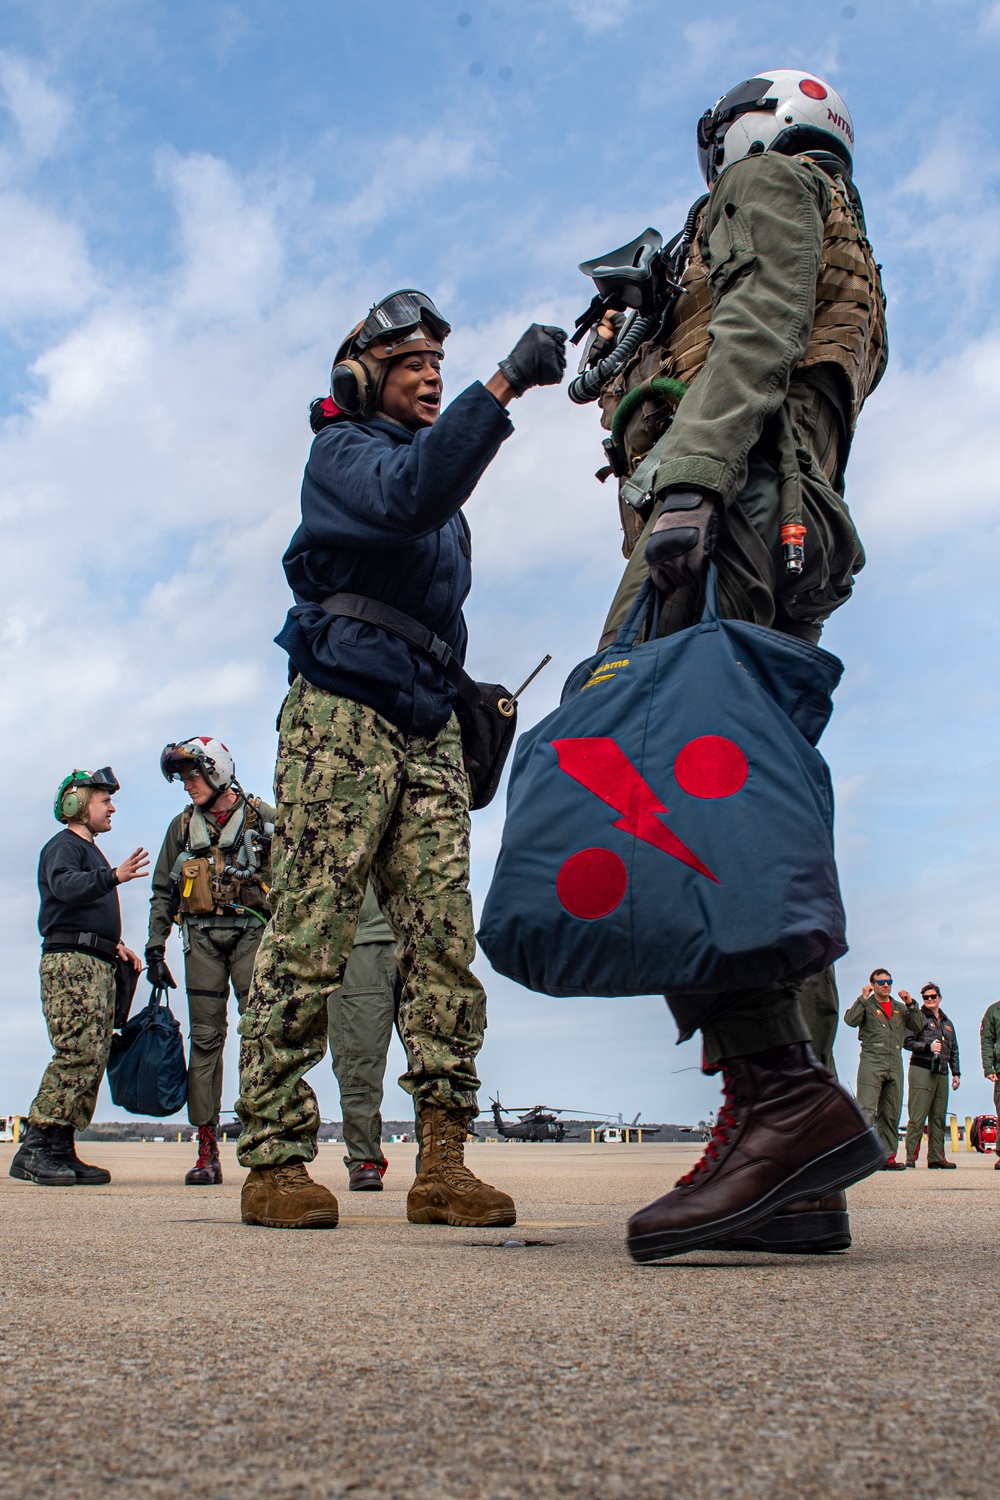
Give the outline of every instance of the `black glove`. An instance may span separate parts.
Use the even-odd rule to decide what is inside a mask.
[[[645,558],[655,585],[661,592],[668,593],[681,586],[700,583],[714,548],[718,526],[718,507],[716,501],[700,489],[678,488],[666,492],[664,507],[646,544]]]
[[[165,945],[148,945],[145,950],[145,960],[148,978],[153,987],[159,989],[172,989],[177,987],[170,971],[165,962]]]
[[[521,337],[509,355],[499,363],[499,369],[518,397],[530,388],[539,385],[551,385],[560,383],[566,368],[565,331],[558,327],[532,324]]]

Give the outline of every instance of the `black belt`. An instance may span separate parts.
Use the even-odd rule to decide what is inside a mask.
[[[345,617],[375,626],[399,637],[426,653],[437,665],[448,680],[455,686],[462,698],[475,713],[482,705],[483,694],[476,682],[468,675],[448,645],[432,631],[395,607],[367,597],[346,593],[331,594],[320,602],[320,606],[328,615]]]
[[[103,957],[114,959],[118,958],[118,945],[93,933],[67,930],[57,930],[45,935],[43,942],[43,953],[52,951],[56,948],[64,949],[68,947],[75,949],[83,949],[94,952]]]

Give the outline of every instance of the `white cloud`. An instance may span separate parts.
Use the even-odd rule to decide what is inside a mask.
[[[416,136],[400,136],[378,143],[377,158],[367,182],[350,200],[338,205],[324,217],[339,235],[367,228],[388,218],[431,186],[449,179],[465,177],[473,170],[482,149],[481,141],[471,135],[453,136],[440,130],[432,130]]]
[[[76,226],[61,219],[18,191],[0,193],[0,326],[8,326],[30,318],[59,316],[79,309],[88,302],[96,287],[83,236]]]
[[[566,7],[573,18],[589,33],[610,29],[622,24],[636,4],[636,0],[564,0]]]
[[[48,156],[52,153],[72,114],[71,103],[46,83],[38,70],[25,60],[7,52],[0,51],[0,91],[4,105],[13,118],[18,132],[21,162],[33,163]]]
[[[172,189],[180,220],[180,238],[183,255],[183,276],[177,299],[177,311],[209,322],[230,315],[242,321],[268,303],[281,285],[283,251],[274,216],[276,204],[265,200],[252,201],[243,186],[224,162],[207,155],[179,157],[172,155],[163,157],[161,172]]]
[[[931,367],[890,372],[862,415],[850,467],[848,497],[864,538],[891,538],[899,543],[955,526],[991,525],[1000,513],[1000,334],[990,333],[958,349],[953,355]]]

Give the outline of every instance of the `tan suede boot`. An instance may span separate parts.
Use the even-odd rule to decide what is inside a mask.
[[[241,1196],[241,1210],[244,1223],[269,1227],[297,1229],[333,1228],[337,1226],[339,1215],[337,1199],[329,1189],[313,1181],[306,1170],[305,1164],[299,1161],[268,1168],[252,1168],[243,1186]]]
[[[473,1112],[468,1110],[447,1110],[431,1105],[422,1105],[420,1111],[420,1170],[408,1194],[407,1215],[410,1222],[472,1227],[503,1227],[516,1224],[516,1208],[511,1197],[476,1178],[464,1164],[464,1146]]]

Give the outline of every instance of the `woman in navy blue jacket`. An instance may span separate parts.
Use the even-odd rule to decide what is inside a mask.
[[[315,1095],[303,1076],[326,1052],[327,996],[342,979],[368,877],[397,937],[403,984],[398,1021],[409,1064],[400,1084],[416,1098],[422,1165],[407,1199],[411,1222],[501,1226],[516,1222],[512,1198],[477,1180],[463,1165],[464,1140],[478,1107],[475,1063],[485,1028],[485,993],[469,967],[475,948],[469,881],[469,793],[452,686],[432,657],[379,626],[337,612],[332,596],[350,594],[395,607],[438,636],[463,661],[468,636],[461,610],[471,584],[471,535],[461,509],[512,427],[505,407],[532,385],[559,383],[565,366],[562,330],[532,325],[486,385],[475,381],[442,412],[440,363],[449,326],[424,294],[404,290],[378,302],[338,351],[328,401],[313,404],[315,438],[302,485],[302,519],[283,560],[296,601],[277,640],[288,653],[293,681],[281,715],[275,786],[278,815],[274,852],[273,919],[263,938],[242,1024],[239,1162],[251,1169],[241,1198],[244,1222],[282,1227],[330,1227],[338,1222],[336,1198],[308,1176],[320,1121]]]

